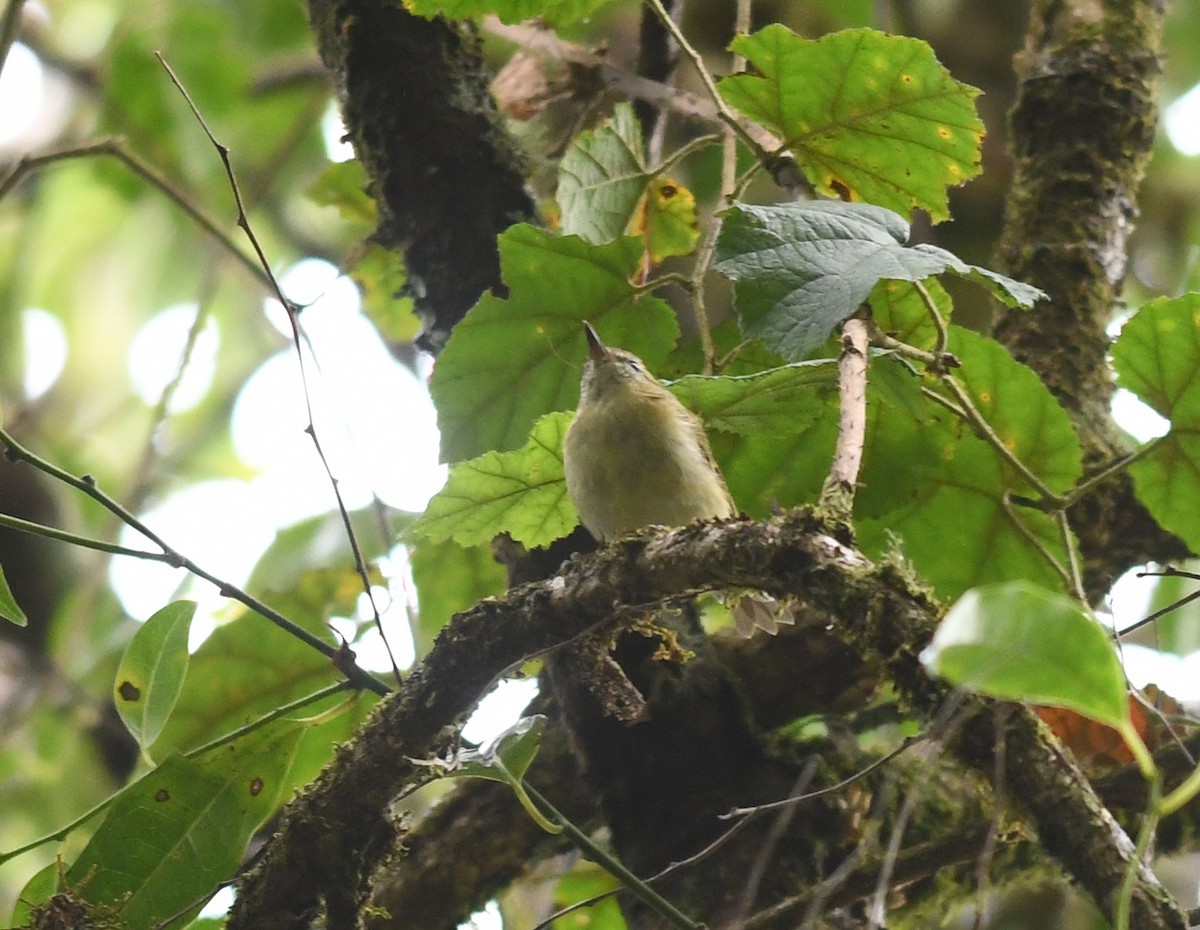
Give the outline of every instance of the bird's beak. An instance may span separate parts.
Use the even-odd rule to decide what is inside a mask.
[[[600,339],[592,326],[589,322],[584,321],[585,334],[588,342],[588,350],[589,358],[593,361],[601,361],[608,358],[610,353],[608,349]]]

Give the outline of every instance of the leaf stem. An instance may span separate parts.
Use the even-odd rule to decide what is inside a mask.
[[[41,458],[26,448],[4,429],[0,427],[0,441],[9,460],[22,461],[82,492],[162,549],[161,555],[139,553],[135,550],[125,553],[140,558],[150,557],[175,568],[182,568],[216,586],[223,596],[234,599],[323,654],[357,687],[362,687],[382,696],[391,692],[391,688],[355,664],[347,651],[329,644],[246,592],[208,572],[167,544],[162,538],[117,501],[102,491],[90,475],[78,477]]]
[[[372,611],[374,624],[384,643],[396,678],[400,679],[400,671],[383,628],[381,617],[373,592],[365,560],[340,489],[316,430],[308,378],[303,356],[301,335],[296,305],[286,297],[251,226],[230,156],[230,149],[216,138],[191,96],[160,52],[155,52],[155,56],[185,101],[210,143],[217,152],[224,168],[237,211],[237,224],[243,231],[274,294],[286,311],[290,326],[300,374],[308,422],[305,431],[310,437],[319,460],[330,482],[346,536],[352,552],[356,569]]]
[[[769,164],[773,159],[772,155],[763,148],[738,121],[721,96],[713,78],[696,49],[691,45],[676,22],[672,18],[660,0],[646,0],[649,6],[667,31],[675,40],[696,69],[705,88],[716,107],[720,118],[754,154],[756,158],[764,164]]]
[[[170,557],[161,552],[134,549],[79,535],[52,527],[0,513],[0,526],[17,531],[56,540],[80,547],[108,553],[163,563],[171,564]]]
[[[616,859],[598,846],[550,803],[540,792],[526,783],[526,789],[530,796],[549,816],[562,825],[563,831],[581,850],[628,887],[630,891],[679,930],[702,930],[701,926],[689,918],[630,871]]]
[[[1114,916],[1114,930],[1129,930],[1132,900],[1140,868],[1149,849],[1159,820],[1164,814],[1161,798],[1161,777],[1150,759],[1149,763],[1154,776],[1149,776],[1149,804],[1138,833],[1136,844],[1124,874],[1116,904],[1116,912]],[[1139,737],[1136,742],[1141,745],[1142,752],[1147,752]]]

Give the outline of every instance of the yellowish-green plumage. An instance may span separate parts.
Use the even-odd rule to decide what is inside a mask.
[[[735,517],[737,510],[714,459],[700,418],[683,406],[631,353],[605,346],[589,324],[585,324],[590,353],[582,374],[580,403],[564,440],[564,469],[568,492],[584,525],[602,544],[647,525],[681,526],[696,520]],[[763,601],[743,597],[734,613],[740,630],[756,625],[775,632],[774,611],[763,609]]]
[[[630,353],[605,347],[588,326],[589,356],[582,376],[580,405],[564,439],[564,465],[568,491],[586,528],[603,543],[651,523],[677,527],[701,518],[731,517],[736,512],[723,478],[715,465],[700,419],[685,407],[646,370],[642,362]]]

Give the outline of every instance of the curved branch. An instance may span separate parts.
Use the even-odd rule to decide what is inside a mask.
[[[572,640],[607,622],[617,604],[644,604],[718,583],[802,600],[838,618],[850,649],[885,665],[900,694],[923,716],[933,718],[950,695],[950,688],[927,677],[917,656],[932,636],[939,609],[890,566],[873,566],[860,554],[822,532],[808,513],[798,512],[761,522],[701,523],[673,531],[653,530],[573,561],[553,580],[515,587],[505,598],[485,601],[451,620],[433,650],[396,694],[384,700],[356,740],[341,747],[336,758],[306,794],[289,805],[277,836],[267,845],[261,864],[244,879],[229,929],[303,927],[324,902],[331,926],[351,925],[368,875],[392,843],[393,830],[384,813],[393,797],[422,777],[412,759],[426,757],[453,738],[449,728],[463,718],[496,677],[526,658]],[[1132,844],[1098,799],[1069,755],[1051,740],[1031,712],[1016,707],[1009,714],[1004,779],[1014,801],[1028,812],[1047,848],[1105,910],[1128,865]],[[963,760],[990,776],[994,763],[993,702],[967,698],[965,706],[975,717],[951,748]],[[1150,872],[1142,871],[1132,901],[1136,927],[1183,929],[1183,915]]]

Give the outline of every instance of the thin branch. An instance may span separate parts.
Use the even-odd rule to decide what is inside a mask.
[[[210,573],[176,550],[125,507],[100,489],[92,475],[78,477],[41,458],[23,446],[4,429],[0,427],[0,441],[9,460],[26,462],[51,477],[84,493],[161,549],[161,555],[152,555],[153,559],[175,568],[182,568],[216,586],[223,596],[236,600],[326,656],[357,687],[363,687],[380,695],[388,694],[392,689],[355,664],[352,657],[345,649],[332,646],[246,592]],[[119,553],[140,558],[149,557],[136,550]],[[88,548],[98,548],[81,541]]]
[[[750,807],[737,807],[725,814],[721,818],[745,817],[759,813],[789,806],[801,801],[817,798],[828,794],[837,793],[893,760],[912,746],[927,739],[929,734],[923,733],[907,737],[894,749],[857,772],[833,785],[806,793],[801,795]]]
[[[0,526],[17,531],[63,542],[80,547],[111,554],[126,556],[168,564],[174,566],[172,558],[164,553],[130,548],[96,539],[82,536],[67,531],[0,513]]]
[[[702,930],[701,926],[680,911],[630,871],[618,860],[599,847],[584,833],[550,803],[543,795],[527,783],[525,789],[538,806],[563,828],[563,832],[583,851],[603,868],[620,881],[640,900],[674,926],[683,930]]]
[[[217,140],[198,108],[182,83],[161,54],[156,51],[155,56],[185,100],[193,115],[221,159],[237,209],[237,223],[250,243],[273,292],[287,313],[298,362],[308,423],[304,431],[310,436],[319,459],[330,481],[346,535],[352,551],[356,570],[371,608],[374,624],[383,641],[397,679],[402,676],[383,628],[380,613],[375,600],[366,564],[347,508],[315,427],[310,390],[303,356],[301,335],[296,306],[285,295],[250,224],[238,182],[231,162],[229,148]]]
[[[1006,463],[1047,502],[1055,502],[1061,507],[1061,497],[1053,492],[1008,446],[999,436],[975,406],[969,395],[953,376],[945,373],[940,380],[954,396],[967,421],[975,430],[978,436],[989,444]]]
[[[716,108],[720,118],[754,154],[757,160],[766,165],[776,160],[771,153],[765,150],[757,141],[740,123],[721,97],[714,80],[696,49],[692,46],[659,0],[646,0],[649,6],[692,63]]]
[[[1166,440],[1167,436],[1162,436],[1150,440],[1132,452],[1120,458],[1097,473],[1080,483],[1062,498],[1062,506],[1068,508],[1072,506],[1080,499],[1100,484],[1119,472],[1126,470],[1129,466],[1145,457],[1157,449]]]
[[[0,182],[0,201],[7,195],[25,175],[59,161],[98,156],[109,156],[123,164],[132,172],[163,193],[217,242],[231,256],[266,288],[271,289],[273,282],[252,259],[243,252],[216,221],[193,203],[185,193],[152,166],[127,148],[124,140],[117,138],[106,138],[33,155],[22,156]]]

